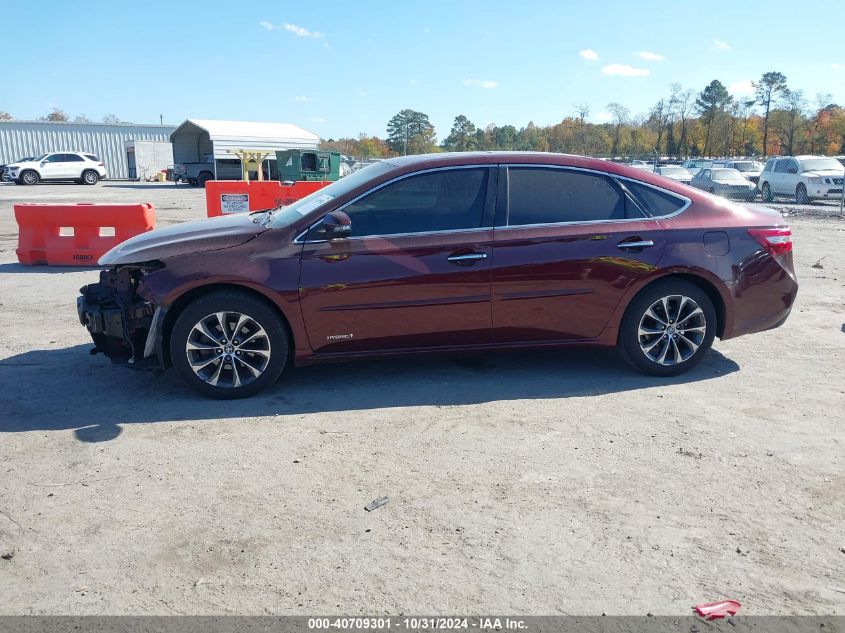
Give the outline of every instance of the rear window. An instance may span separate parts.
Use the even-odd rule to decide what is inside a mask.
[[[92,154],[84,154],[85,158],[87,158],[87,159],[95,162],[99,162],[99,160],[97,156]]]
[[[625,180],[624,185],[638,201],[645,210],[652,216],[663,216],[672,214],[678,212],[687,204],[686,200],[668,192],[658,189],[633,181]]]

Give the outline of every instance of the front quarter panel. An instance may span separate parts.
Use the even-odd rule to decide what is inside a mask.
[[[165,267],[145,277],[139,292],[154,304],[169,307],[175,304],[192,292],[205,287],[224,285],[247,288],[259,293],[272,302],[282,313],[290,326],[296,347],[297,359],[309,353],[299,302],[298,290],[301,246],[293,243],[293,231],[289,229],[273,229],[263,233],[247,243],[220,251],[209,251],[171,258],[164,261]]]

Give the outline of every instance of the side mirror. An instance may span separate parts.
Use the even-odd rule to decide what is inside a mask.
[[[328,213],[323,219],[321,226],[321,231],[326,239],[331,240],[349,237],[352,229],[350,217],[342,211],[335,210]]]

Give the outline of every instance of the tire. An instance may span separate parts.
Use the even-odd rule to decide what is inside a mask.
[[[88,185],[96,185],[99,180],[99,175],[96,171],[92,170],[85,170],[82,174],[81,183]]]
[[[627,361],[644,373],[656,376],[675,376],[690,370],[700,362],[711,348],[717,328],[717,315],[712,302],[706,292],[691,282],[672,278],[655,282],[642,290],[631,302],[626,310],[619,330],[618,349]],[[670,330],[680,323],[686,328],[669,339]],[[648,332],[640,336],[640,325]],[[668,318],[664,308],[668,306]]]
[[[17,182],[24,185],[33,185],[38,184],[40,179],[36,171],[30,170],[24,170],[19,176]]]
[[[807,193],[805,185],[803,183],[799,183],[796,188],[795,195],[795,200],[797,204],[808,205],[813,204]]]
[[[771,203],[774,201],[774,197],[771,191],[769,183],[763,183],[761,189],[761,196],[764,203]]]
[[[708,191],[709,191],[710,194],[714,194],[715,196],[715,189],[714,187],[710,187]]]
[[[187,179],[187,182],[192,186],[196,187],[198,184],[197,180],[195,179]]]
[[[201,187],[205,187],[207,181],[213,179],[213,174],[209,172],[201,172],[197,179],[197,186]]]
[[[234,290],[224,290],[205,295],[190,303],[177,317],[170,335],[170,356],[175,370],[188,385],[203,395],[218,399],[235,399],[251,396],[272,384],[278,379],[287,362],[290,345],[288,334],[282,319],[273,307],[255,296]],[[220,323],[220,314],[228,332],[232,332],[224,336]],[[249,338],[239,343],[235,343],[240,332]],[[221,337],[213,342],[203,330]],[[234,331],[238,322],[242,323],[239,333]],[[195,370],[191,363],[197,364],[206,363]]]

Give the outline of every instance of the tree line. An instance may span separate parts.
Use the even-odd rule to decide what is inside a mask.
[[[759,80],[752,83],[753,93],[735,98],[721,81],[714,79],[698,93],[673,82],[667,94],[656,102],[646,114],[632,115],[627,107],[617,102],[606,104],[607,122],[589,122],[590,106],[576,103],[561,122],[551,126],[538,126],[531,122],[523,127],[490,124],[480,129],[463,114],[457,116],[448,135],[438,144],[435,129],[425,113],[404,109],[389,120],[384,139],[362,134],[358,137],[324,141],[322,147],[365,158],[444,151],[495,150],[544,151],[579,154],[612,158],[666,156],[673,158],[790,155],[805,153],[834,155],[845,154],[845,108],[832,102],[830,94],[818,94],[811,103],[803,91],[790,88],[783,73],[772,71],[763,74]]]
[[[50,112],[36,120],[41,121],[66,122],[70,121],[78,123],[92,123],[94,122],[83,114],[76,115],[73,119],[63,110],[59,108],[55,108]],[[123,122],[117,115],[111,114],[107,114],[101,118],[101,123],[112,124],[118,124]],[[9,112],[0,110],[0,121],[10,121],[15,119]]]

